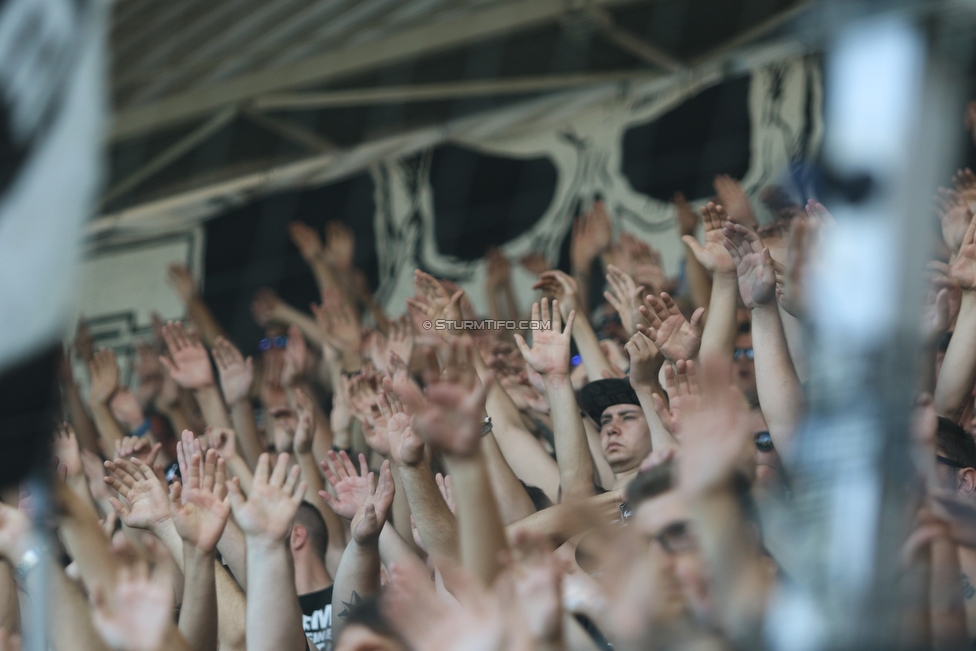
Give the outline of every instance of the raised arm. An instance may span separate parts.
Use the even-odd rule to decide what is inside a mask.
[[[625,347],[631,362],[629,375],[630,383],[638,397],[650,431],[652,446],[652,451],[676,449],[678,444],[671,432],[658,415],[655,398],[660,401],[660,388],[658,378],[658,373],[665,358],[650,339],[640,332],[636,332]]]
[[[640,303],[646,286],[637,284],[631,276],[613,264],[607,266],[606,279],[611,291],[604,291],[604,298],[612,305],[619,315],[622,326],[629,336],[634,334],[637,330],[637,325],[644,322],[643,317],[639,310]]]
[[[187,486],[175,481],[170,488],[170,512],[176,529],[183,541],[184,571],[184,590],[178,628],[193,651],[209,651],[216,648],[218,640],[218,617],[215,566],[215,552],[230,513],[230,506],[227,494],[224,462],[212,448],[204,455],[194,451],[188,462],[189,476],[184,478]]]
[[[681,360],[695,359],[702,345],[702,329],[701,322],[705,308],[698,308],[692,315],[690,323],[684,318],[673,299],[663,291],[659,298],[652,295],[646,295],[644,304],[639,307],[640,312],[650,325],[646,328],[640,324],[637,329],[651,341],[667,360],[674,362]]]
[[[219,389],[215,383],[210,358],[205,347],[196,333],[188,332],[180,322],[170,322],[161,330],[171,357],[161,356],[160,360],[175,381],[184,388],[193,391],[208,426],[218,427],[230,427],[231,423]]]
[[[352,521],[352,538],[342,555],[333,588],[332,612],[338,615],[333,621],[333,638],[337,639],[348,617],[350,607],[358,603],[361,598],[376,595],[380,590],[380,560],[379,539],[392,505],[394,494],[394,485],[389,461],[385,461],[381,467],[378,484],[372,472],[367,475],[368,484],[366,494]]]
[[[593,495],[595,490],[593,463],[569,375],[570,344],[576,312],[570,311],[563,329],[558,301],[553,301],[551,313],[547,298],[543,298],[541,304],[534,303],[532,307],[531,320],[551,323],[550,328],[533,330],[533,340],[531,349],[520,334],[515,336],[516,342],[527,363],[537,372],[543,376],[552,418],[556,457],[560,473],[562,500],[569,501]]]
[[[250,397],[250,392],[254,377],[253,360],[250,356],[245,359],[237,347],[224,337],[217,337],[212,350],[214,360],[218,369],[221,388],[226,405],[230,408],[233,431],[238,434],[241,455],[249,468],[253,469],[262,450]]]
[[[775,583],[762,560],[759,538],[747,519],[736,491],[736,479],[755,462],[749,409],[738,390],[730,384],[731,362],[723,357],[703,358],[699,408],[687,415],[683,422],[681,452],[678,456],[679,489],[689,503],[700,546],[708,568],[716,610],[721,623],[733,642],[745,648],[752,648],[758,643],[768,600]]]
[[[379,402],[380,408],[388,417],[388,438],[391,458],[398,469],[410,509],[426,549],[437,556],[458,557],[458,524],[439,491],[424,454],[424,440],[416,433],[407,410],[425,406],[418,387],[405,377],[400,377],[390,386],[396,390],[396,395],[386,393]]]
[[[578,318],[574,320],[573,337],[582,358],[589,380],[596,380],[605,377],[605,373],[612,378],[620,375],[608,360],[599,343],[597,336],[587,318]],[[576,310],[581,317],[586,314],[579,309],[582,304],[579,288],[576,281],[561,271],[549,271],[542,274],[532,288],[542,290],[545,294],[557,300],[564,317],[567,317],[571,310]]]
[[[571,239],[570,256],[572,275],[580,289],[580,300],[576,307],[582,315],[590,313],[587,304],[589,296],[590,276],[593,263],[611,244],[612,233],[611,226],[604,202],[595,201],[590,211],[580,216],[574,221]]]
[[[941,414],[953,420],[959,419],[976,382],[976,218],[969,225],[956,258],[951,265],[933,263],[936,268],[958,284],[963,293],[954,331],[945,354],[934,395],[936,410]]]
[[[462,562],[486,582],[490,582],[498,572],[498,553],[507,547],[504,531],[480,447],[480,440],[485,418],[485,397],[493,377],[489,374],[484,384],[479,382],[474,367],[474,348],[470,340],[457,339],[443,353],[445,360],[445,374],[440,378],[433,378],[427,389],[427,402],[422,402],[412,395],[404,402],[413,413],[412,426],[424,439],[438,446],[445,454],[445,462],[453,480],[458,511],[459,540]]]
[[[294,450],[298,464],[301,469],[302,477],[309,489],[307,500],[320,512],[328,530],[327,570],[334,573],[345,545],[345,532],[340,518],[320,496],[325,490],[325,485],[312,452],[312,448],[317,422],[312,410],[311,400],[302,390],[296,390],[295,395],[295,406],[298,418],[294,440]]]
[[[94,353],[93,357],[89,365],[91,376],[91,383],[88,400],[94,422],[100,438],[103,454],[110,455],[117,442],[123,438],[124,433],[116,420],[109,406],[110,400],[118,388],[119,382],[119,369],[114,352],[110,350],[103,349]]]
[[[701,337],[701,355],[705,356],[716,353],[731,356],[737,331],[737,315],[738,289],[735,263],[724,246],[725,237],[722,230],[728,217],[723,206],[710,202],[701,209],[705,231],[704,245],[699,244],[695,238],[689,235],[683,236],[682,240],[689,248],[696,259],[712,276],[712,288],[708,304],[707,317]]]
[[[771,255],[755,233],[744,226],[728,222],[724,230],[727,239],[726,246],[736,264],[740,292],[746,307],[752,311],[752,332],[755,355],[756,383],[760,405],[774,443],[781,452],[787,450],[790,439],[805,408],[805,398],[791,358],[776,299],[776,280]]]
[[[272,473],[267,453],[262,454],[258,461],[251,493],[246,499],[234,483],[229,485],[230,497],[233,514],[247,538],[247,572],[248,576],[246,640],[248,651],[302,651],[307,644],[302,624],[302,615],[294,585],[294,570],[289,548],[285,543],[306,490],[305,482],[299,483],[300,470],[296,465],[288,472],[288,454],[279,455]]]

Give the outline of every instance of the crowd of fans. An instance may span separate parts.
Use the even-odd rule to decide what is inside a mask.
[[[436,321],[476,322],[479,317],[457,285],[417,270],[406,314],[392,318],[372,299],[363,273],[354,267],[352,233],[336,221],[321,235],[297,221],[288,230],[322,290],[310,314],[263,290],[254,298],[253,315],[266,331],[258,358],[244,357],[209,311],[186,268],[172,266],[169,278],[187,307],[188,323],[158,323],[156,338],[137,348],[133,387],[122,386],[114,352],[94,349],[82,324],[71,352],[87,362],[86,399],[65,356],[60,378],[64,420],[53,433],[52,518],[36,525],[28,488],[6,492],[0,505],[0,651],[19,649],[28,599],[43,597],[54,651],[214,651],[392,650],[441,651],[758,648],[767,642],[778,593],[790,580],[790,549],[764,539],[765,510],[792,507],[791,442],[805,414],[807,295],[819,244],[834,222],[821,203],[794,204],[776,187],[760,194],[775,220],[761,227],[739,182],[723,175],[715,179],[715,199],[695,212],[680,195],[673,201],[686,254],[679,279],[665,275],[659,254],[633,235],[615,232],[601,202],[575,221],[569,274],[537,254],[517,262],[539,276],[530,315],[520,313],[510,279],[511,262],[498,251],[488,252],[487,297],[491,320],[532,322],[527,330],[431,328]],[[976,629],[976,458],[974,396],[976,375],[976,175],[964,169],[936,199],[945,244],[934,254],[932,289],[920,325],[926,360],[911,434],[920,497],[902,545],[902,570],[916,579],[919,598],[900,631],[922,649],[968,647]]]

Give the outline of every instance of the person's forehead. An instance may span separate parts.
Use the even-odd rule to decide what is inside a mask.
[[[605,408],[601,415],[601,420],[613,416],[633,411],[637,412],[641,412],[641,406],[627,403],[623,403],[621,404],[615,405]]]
[[[638,530],[646,534],[655,534],[665,527],[675,523],[687,521],[690,517],[689,510],[686,503],[677,490],[669,490],[659,495],[641,502],[634,513],[633,521]]]

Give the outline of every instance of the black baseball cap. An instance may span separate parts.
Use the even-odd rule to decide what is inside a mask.
[[[593,381],[583,386],[578,395],[578,403],[587,414],[598,424],[604,410],[614,405],[625,404],[641,405],[638,398],[628,379],[622,378],[610,378]]]

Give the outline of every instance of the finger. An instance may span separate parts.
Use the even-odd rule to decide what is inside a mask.
[[[269,485],[279,487],[283,486],[287,476],[289,455],[286,453],[281,453],[278,457],[273,471],[269,480]]]
[[[215,477],[217,469],[217,455],[216,450],[210,448],[205,455],[204,464],[203,481],[202,486],[205,491],[212,493],[214,488],[216,479]]]
[[[262,453],[259,458],[254,475],[254,484],[267,484],[268,482],[270,471],[270,456],[266,453]]]
[[[296,465],[291,468],[284,484],[283,489],[286,494],[291,495],[295,489],[301,475],[301,470],[300,466]]]
[[[691,319],[690,324],[696,331],[700,333],[702,329],[701,322],[703,318],[705,311],[705,307],[698,307],[692,315]]]

